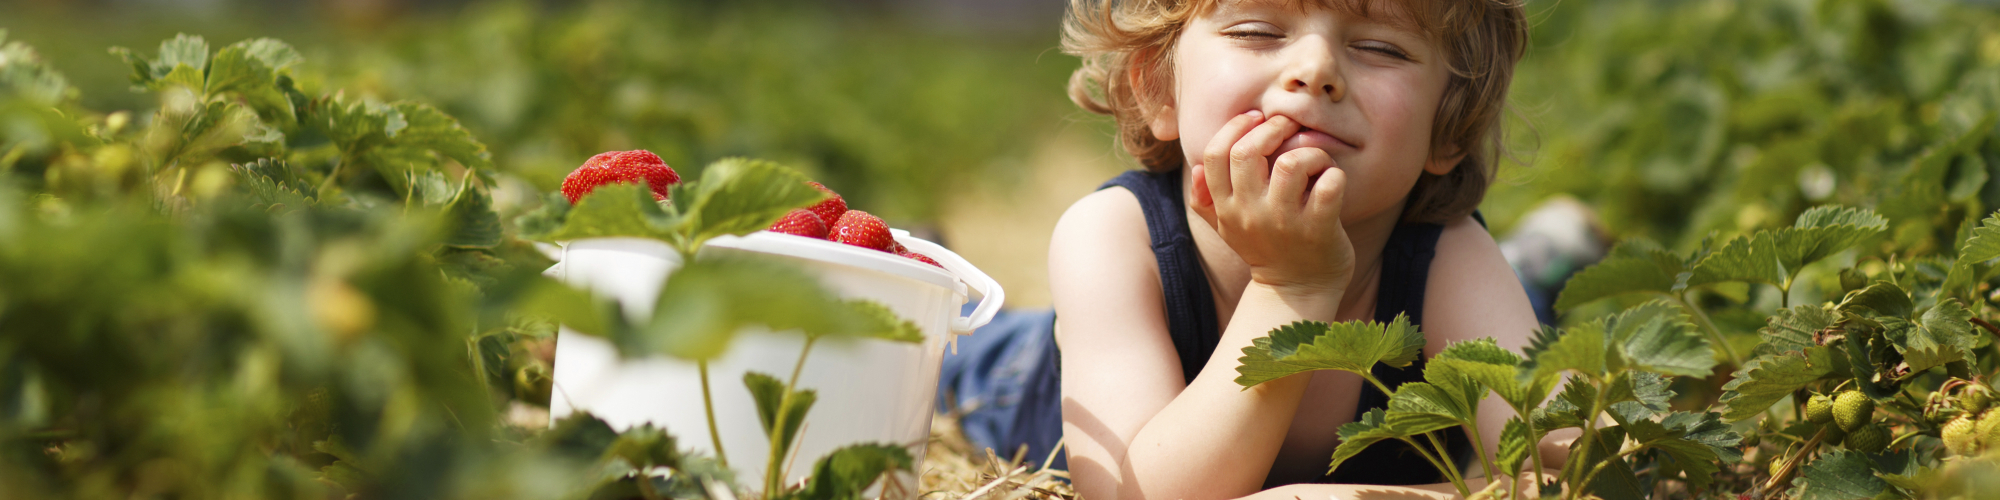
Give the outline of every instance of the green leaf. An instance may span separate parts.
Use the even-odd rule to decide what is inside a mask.
[[[1578,273],[1566,282],[1555,305],[1557,310],[1566,310],[1598,299],[1626,293],[1643,292],[1671,293],[1678,290],[1687,268],[1682,258],[1649,240],[1639,239],[1622,243],[1610,251],[1604,259]]]
[[[1799,476],[1793,480],[1794,487],[1789,492],[1789,496],[1803,500],[1856,500],[1873,498],[1887,489],[1889,485],[1875,476],[1870,460],[1862,453],[1846,450],[1836,450],[1822,454],[1804,466]]]
[[[543,205],[514,219],[518,238],[530,241],[557,241],[549,236],[562,229],[569,216],[572,206],[564,195],[557,191],[543,195]]]
[[[588,413],[577,412],[554,422],[554,425],[534,438],[534,442],[557,455],[579,461],[593,461],[602,457],[619,439],[618,433],[602,420]]]
[[[710,359],[722,353],[740,329],[758,324],[778,332],[798,330],[810,336],[869,337],[895,341],[920,339],[913,324],[887,314],[887,309],[877,304],[844,300],[821,287],[817,278],[783,261],[761,256],[732,255],[699,258],[674,273],[663,287],[650,320],[642,328],[629,332],[613,332],[613,341],[624,354],[638,356],[659,352],[687,359]]]
[[[690,240],[690,246],[696,246],[710,238],[722,235],[741,235],[765,229],[791,210],[808,206],[825,198],[824,194],[809,185],[810,179],[795,170],[767,161],[736,158],[728,158],[708,165],[703,171],[700,181],[691,186],[676,186],[670,199],[683,217],[681,221]]]
[[[1752,235],[1733,239],[1721,249],[1702,258],[1693,268],[1693,275],[1686,284],[1690,287],[1729,281],[1759,282],[1789,288],[1791,278],[1803,267],[1883,232],[1887,226],[1887,221],[1870,210],[1833,206],[1820,206],[1806,211],[1797,218],[1793,227],[1758,232]]]
[[[607,330],[616,315],[610,302],[595,299],[588,293],[565,285],[551,279],[539,279],[524,292],[510,310],[515,314],[526,316],[546,318],[578,332],[593,335],[608,336],[612,333]]]
[[[1817,345],[1815,338],[1817,333],[1833,326],[1839,319],[1838,314],[1830,307],[1807,304],[1781,310],[1767,320],[1767,326],[1757,331],[1762,341],[1752,354],[1759,355],[1798,351]]]
[[[1657,373],[1638,371],[1620,373],[1613,376],[1604,388],[1604,400],[1613,414],[1623,416],[1628,419],[1638,419],[1647,418],[1668,412],[1670,400],[1677,394],[1671,388],[1671,380]]]
[[[924,339],[924,334],[916,324],[897,315],[886,306],[878,302],[857,299],[844,302],[865,324],[858,329],[827,333],[838,334],[857,334],[866,337],[908,343],[921,343]]]
[[[648,422],[628,429],[617,436],[616,440],[605,451],[605,457],[621,459],[634,468],[642,470],[658,467],[680,468],[682,456],[674,436]]]
[[[1830,348],[1814,346],[1802,350],[1763,355],[1748,361],[1723,388],[1725,392],[1718,402],[1723,405],[1722,417],[1729,421],[1740,421],[1761,414],[1773,404],[1812,382],[1837,374],[1838,361]]]
[[[1973,266],[2000,257],[2000,211],[1996,211],[1980,222],[1979,226],[1972,230],[1970,236],[1958,250],[1958,255],[1941,289],[1950,292],[1968,287],[1975,278]]]
[[[400,101],[392,106],[405,122],[405,126],[390,132],[396,147],[429,150],[448,157],[469,168],[476,169],[493,169],[492,158],[485,145],[473,137],[472,133],[463,127],[458,120],[427,104]]]
[[[1244,354],[1239,360],[1237,383],[1247,388],[1293,374],[1316,370],[1333,369],[1356,373],[1367,377],[1375,364],[1380,363],[1399,368],[1409,365],[1418,357],[1424,344],[1423,334],[1400,313],[1390,324],[1356,321],[1332,324],[1310,321],[1300,321],[1274,329],[1268,335],[1253,340],[1253,345],[1242,350]]]
[[[232,164],[230,170],[240,185],[261,204],[275,210],[281,207],[293,209],[305,208],[317,202],[317,186],[300,175],[299,171],[283,161],[265,158],[251,163]]]
[[[200,71],[207,68],[209,48],[203,37],[187,35],[183,33],[161,44],[158,58],[153,69],[155,77],[164,75],[182,65]]]
[[[860,500],[865,490],[882,476],[895,471],[912,471],[914,466],[914,458],[902,447],[889,444],[871,444],[848,445],[836,450],[820,460],[815,464],[812,477],[798,495],[801,500]]]
[[[243,47],[246,53],[274,71],[284,71],[304,60],[294,48],[282,41],[270,38],[257,38],[236,43],[231,45]]]
[[[493,209],[490,195],[471,182],[471,173],[467,172],[456,188],[456,195],[444,206],[449,228],[444,244],[448,247],[486,249],[495,248],[503,242],[504,234],[497,214]]]
[[[1608,339],[1617,342],[1616,351],[1619,355],[1610,359],[1621,362],[1612,369],[1636,369],[1671,375],[1703,377],[1709,374],[1716,363],[1713,351],[1706,337],[1698,333],[1679,307],[1664,301],[1655,301],[1628,310],[1613,318],[1606,324]]]
[[[746,372],[743,379],[755,402],[761,425],[768,438],[778,444],[776,449],[789,452],[807,413],[816,400],[816,392],[811,390],[796,390],[791,392],[791,406],[786,409],[781,427],[776,416],[786,395],[785,384],[774,376],[756,372]]]
[[[1620,421],[1634,445],[1663,451],[1683,470],[1688,481],[1698,487],[1706,487],[1720,470],[1718,462],[1724,458],[1718,454],[1718,443],[1732,444],[1741,439],[1720,422],[1715,413],[1696,413],[1677,412],[1656,423],[1650,420]],[[1741,459],[1736,457],[1730,461]]]
[[[224,93],[233,93],[242,97],[259,116],[267,121],[294,122],[297,118],[291,102],[279,87],[277,70],[263,59],[251,53],[252,47],[251,42],[240,42],[224,48],[216,54],[207,76],[205,94],[212,96]],[[283,44],[267,39],[259,39],[272,43]]]
[[[1522,358],[1513,352],[1498,346],[1492,338],[1452,343],[1426,363],[1426,379],[1430,380],[1432,371],[1449,372],[1473,380],[1498,394],[1514,408],[1524,410],[1536,407],[1552,392],[1559,378],[1552,374],[1532,378],[1525,383],[1518,379]]]
[[[1599,392],[1596,387],[1579,377],[1570,379],[1565,385],[1565,389],[1545,405],[1535,410],[1532,415],[1537,428],[1543,432],[1564,428],[1581,427],[1586,419],[1591,418],[1590,409],[1594,404]]]
[[[1405,419],[1414,425],[1431,426],[1475,425],[1477,403],[1484,394],[1484,389],[1472,384],[1439,385],[1426,382],[1409,382],[1399,386],[1389,399],[1388,408],[1391,418]]]
[[[672,231],[669,224],[660,221],[671,219],[646,187],[634,184],[613,184],[598,187],[580,199],[577,205],[567,210],[560,229],[540,236],[541,241],[569,241],[590,238],[617,237],[635,237],[674,241],[678,234]]]
[[[1835,309],[1851,314],[1860,314],[1871,311],[1877,315],[1893,317],[1908,317],[1914,312],[1915,306],[1908,292],[1894,283],[1882,281],[1870,285],[1860,290],[1850,292]]]
[[[1897,318],[1885,318],[1881,321],[1884,327],[1883,336],[1901,353],[1913,372],[1920,372],[1952,362],[1970,358],[1972,350],[1977,345],[1978,337],[1970,320],[1973,314],[1954,299],[1946,299],[1925,312],[1917,323]]]
[[[1631,368],[1671,375],[1706,376],[1715,363],[1712,348],[1675,305],[1664,301],[1654,301],[1634,307],[1614,316],[1597,320],[1565,330],[1544,329],[1536,334],[1525,351],[1528,358],[1523,364],[1523,376],[1533,378],[1553,376],[1569,369],[1599,380]]]
[[[1586,464],[1597,464],[1608,460],[1611,462],[1585,487],[1588,492],[1605,500],[1642,500],[1647,498],[1645,491],[1629,462],[1623,459],[1614,459],[1625,440],[1625,432],[1621,425],[1599,430],[1599,438],[1591,440],[1589,449],[1577,449],[1583,445],[1581,438],[1573,444],[1570,458],[1583,457]]]
[[[1519,418],[1509,418],[1501,434],[1496,465],[1510,477],[1518,477],[1522,470],[1524,462],[1530,457],[1531,444],[1538,441],[1529,435],[1528,426]]]
[[[1341,441],[1336,449],[1328,470],[1329,475],[1343,463],[1377,442],[1388,439],[1400,439],[1450,427],[1455,424],[1439,423],[1434,419],[1415,419],[1408,415],[1391,416],[1382,409],[1376,408],[1368,411],[1358,420],[1342,425],[1337,431]]]

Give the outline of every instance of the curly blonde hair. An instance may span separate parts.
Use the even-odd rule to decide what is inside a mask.
[[[1451,73],[1432,126],[1431,154],[1464,154],[1464,158],[1446,175],[1423,173],[1409,195],[1403,216],[1405,221],[1442,223],[1466,217],[1478,206],[1493,179],[1501,149],[1500,133],[1503,108],[1515,65],[1524,54],[1528,33],[1521,0],[1417,0],[1406,6],[1407,20],[1442,44]],[[1071,75],[1067,90],[1074,103],[1089,111],[1114,117],[1122,147],[1151,171],[1162,172],[1181,168],[1185,162],[1178,141],[1162,141],[1151,134],[1148,108],[1172,101],[1172,50],[1185,26],[1196,16],[1209,12],[1221,0],[1071,0],[1063,28],[1063,50],[1082,59],[1082,66]],[[1288,0],[1301,7],[1306,3],[1368,17],[1378,0]]]

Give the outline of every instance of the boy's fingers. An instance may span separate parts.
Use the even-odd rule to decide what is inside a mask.
[[[1313,177],[1334,166],[1333,160],[1324,150],[1314,147],[1305,147],[1286,152],[1274,160],[1268,196],[1278,207],[1302,207],[1313,188]]]
[[[1328,167],[1320,171],[1318,180],[1312,184],[1310,196],[1306,203],[1307,213],[1317,217],[1332,217],[1337,219],[1341,211],[1347,179],[1344,171],[1339,168],[1338,164],[1329,160]]]
[[[1203,153],[1202,164],[1222,167],[1225,175],[1213,176],[1209,183],[1209,190],[1214,196],[1227,197],[1234,191],[1228,175],[1230,171],[1229,153],[1234,144],[1247,132],[1264,120],[1261,111],[1253,110],[1234,117],[1224,125],[1208,143]]]
[[[1232,191],[1245,190],[1252,192],[1261,192],[1268,188],[1270,173],[1266,158],[1274,153],[1284,140],[1298,131],[1297,122],[1278,114],[1269,118],[1253,128],[1231,146],[1229,151],[1230,179]]]
[[[1207,182],[1206,175],[1206,168],[1202,165],[1198,164],[1191,167],[1190,173],[1192,186],[1190,194],[1192,198],[1191,209],[1206,220],[1213,221],[1214,210],[1214,199]]]

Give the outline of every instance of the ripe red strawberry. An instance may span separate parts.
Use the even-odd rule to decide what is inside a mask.
[[[924,255],[906,251],[898,251],[897,255],[919,261],[928,264],[942,268],[943,266],[934,260]]]
[[[656,201],[665,201],[668,197],[668,188],[680,182],[678,174],[653,153],[645,150],[607,152],[595,155],[566,177],[561,189],[566,198],[573,204],[599,186],[615,183],[635,183],[643,178],[653,193]]]
[[[794,209],[772,225],[768,230],[776,232],[823,239],[828,236],[828,227],[817,215],[806,209]]]
[[[848,209],[844,199],[838,194],[818,182],[809,182],[810,185],[827,194],[828,198],[808,208],[812,212],[816,214],[830,226],[836,223]]]
[[[895,242],[885,223],[880,219],[864,211],[856,210],[847,210],[829,230],[828,239],[847,244],[888,252]]]

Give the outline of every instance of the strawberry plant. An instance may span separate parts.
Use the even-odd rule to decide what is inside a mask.
[[[612,158],[604,182],[572,208],[560,192],[516,230],[501,220],[490,191],[500,177],[481,142],[449,116],[421,102],[384,103],[301,90],[293,81],[301,57],[283,42],[260,38],[213,49],[200,37],[182,35],[148,55],[120,49],[136,87],[159,98],[159,107],[142,119],[81,109],[74,90],[25,44],[0,43],[0,160],[0,403],[0,482],[20,497],[135,496],[298,498],[414,496],[432,498],[552,497],[733,498],[752,492],[728,472],[726,459],[686,453],[669,430],[640,425],[620,433],[588,414],[571,417],[542,432],[517,416],[547,402],[549,368],[530,352],[548,345],[557,324],[608,337],[627,352],[707,359],[725,350],[732,334],[747,323],[807,332],[807,348],[825,336],[867,336],[908,342],[917,332],[878,304],[842,301],[801,271],[762,260],[693,258],[703,240],[764,229],[784,213],[821,200],[800,174],[768,162],[727,159],[702,170],[699,181],[674,183],[669,198],[621,180],[653,179],[657,160]],[[618,235],[662,238],[683,251],[687,264],[663,290],[654,316],[634,321],[609,304],[540,276],[551,263],[523,237],[563,239]],[[915,466],[903,447],[861,444],[822,458],[806,485],[785,485],[773,474],[756,490],[765,498],[853,499],[885,472]],[[815,395],[792,376],[746,376],[775,451],[792,442]]]

